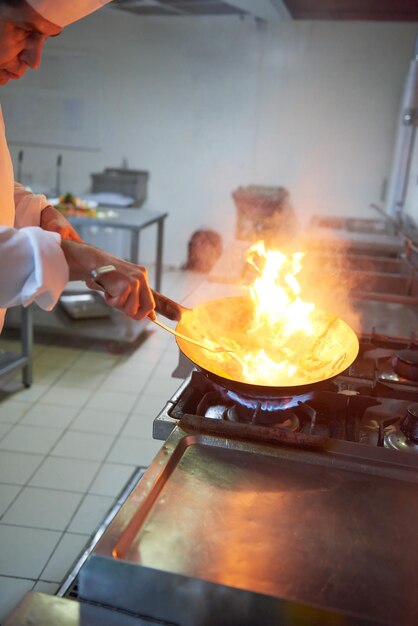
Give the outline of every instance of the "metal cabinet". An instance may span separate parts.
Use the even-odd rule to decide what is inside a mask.
[[[91,174],[92,184],[92,193],[98,193],[107,192],[120,194],[124,196],[132,198],[132,206],[139,207],[144,203],[147,197],[147,188],[149,176],[149,171],[110,168],[106,168],[103,172]]]

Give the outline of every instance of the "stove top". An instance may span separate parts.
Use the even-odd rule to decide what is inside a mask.
[[[154,421],[154,438],[166,439],[175,425],[186,415],[199,416],[206,421],[211,420],[247,425],[247,433],[251,427],[258,427],[257,432],[300,433],[299,441],[315,443],[316,438],[348,441],[370,446],[386,448],[418,454],[418,343],[414,337],[407,341],[372,334],[361,337],[359,355],[350,368],[335,378],[315,385],[311,392],[302,395],[275,397],[246,397],[227,390],[210,380],[199,370],[192,371],[181,386]]]

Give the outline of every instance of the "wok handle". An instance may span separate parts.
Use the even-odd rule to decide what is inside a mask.
[[[154,290],[151,290],[156,304],[155,311],[164,317],[171,320],[175,321],[179,321],[183,312],[187,311],[189,309],[170,299],[166,296]]]

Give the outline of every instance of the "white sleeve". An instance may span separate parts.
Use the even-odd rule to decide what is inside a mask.
[[[15,182],[14,186],[15,220],[14,224],[16,228],[20,228],[30,226],[40,226],[40,216],[41,212],[49,203],[44,195],[37,195],[29,191],[19,183]]]
[[[43,309],[52,310],[69,279],[69,269],[63,252],[61,248],[61,238],[59,234],[47,231],[37,227],[30,227],[19,230],[0,226],[0,307],[7,307],[19,305],[27,306],[34,301]]]

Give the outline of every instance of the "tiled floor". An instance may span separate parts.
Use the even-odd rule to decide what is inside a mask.
[[[179,356],[174,339],[162,330],[151,328],[147,339],[133,354],[125,355],[53,345],[34,344],[34,384],[27,390],[20,383],[20,373],[16,372],[12,378],[0,381],[0,623],[28,591],[33,589],[54,593],[138,466],[148,466],[162,442],[152,440],[152,420],[182,382],[170,377]],[[164,272],[163,291],[172,298],[182,300],[200,283],[201,276],[178,271]],[[0,339],[0,349],[16,349],[18,342]]]

